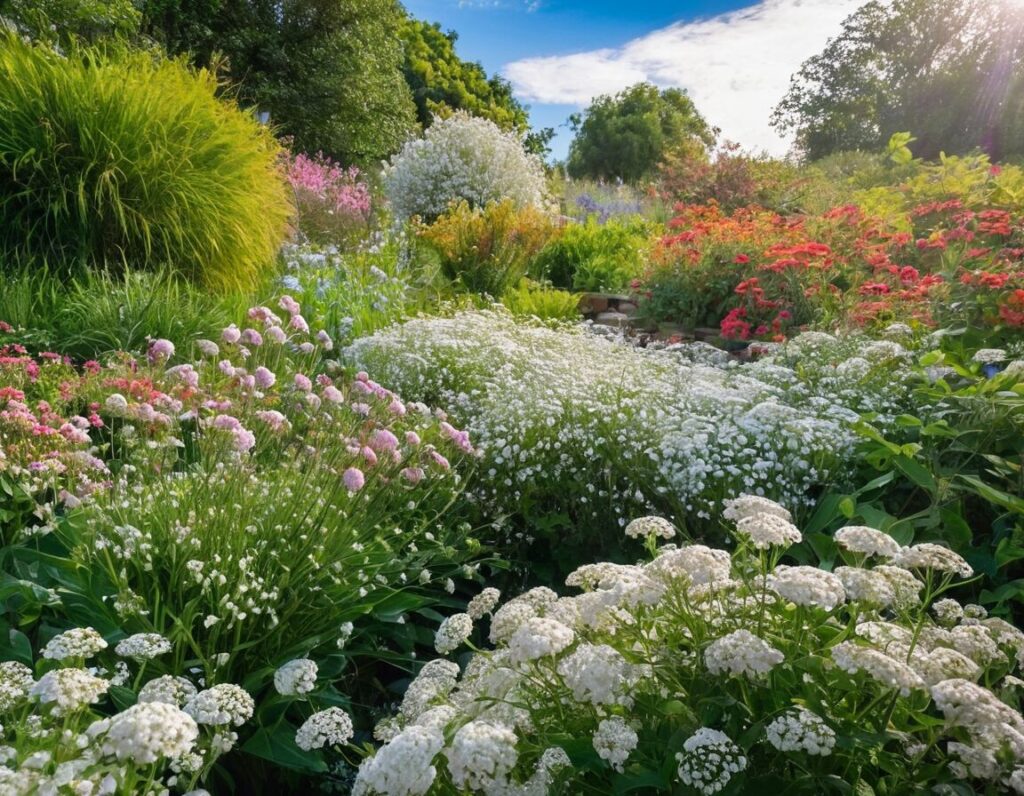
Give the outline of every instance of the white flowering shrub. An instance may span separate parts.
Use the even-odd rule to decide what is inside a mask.
[[[254,717],[253,697],[237,685],[225,683],[202,689],[187,678],[163,676],[143,682],[147,668],[140,650],[170,652],[170,642],[154,633],[141,640],[135,635],[111,646],[93,627],[73,628],[54,636],[43,649],[35,671],[20,661],[0,662],[0,792],[14,796],[50,793],[88,794],[194,792],[218,759],[237,745],[237,729]],[[136,704],[130,704],[134,688],[138,690]]]
[[[401,221],[417,215],[429,222],[444,213],[452,202],[464,200],[472,207],[483,207],[489,203],[510,199],[520,205],[541,205],[545,198],[545,176],[540,159],[526,152],[519,136],[513,132],[504,132],[491,121],[459,111],[446,119],[438,120],[426,129],[423,137],[409,141],[384,169],[384,188],[394,214]]]
[[[406,395],[445,406],[468,428],[483,454],[473,495],[491,516],[525,515],[535,528],[545,529],[564,546],[577,544],[587,557],[619,548],[619,530],[637,515],[664,512],[692,532],[716,533],[720,500],[738,491],[763,494],[796,510],[813,504],[814,489],[847,476],[856,438],[852,426],[863,407],[849,408],[846,392],[854,382],[836,384],[835,391],[810,389],[793,367],[770,363],[725,368],[689,361],[674,351],[646,351],[573,329],[555,329],[518,323],[500,311],[462,313],[450,318],[417,319],[356,341],[345,355]],[[898,396],[883,399],[892,413]],[[562,527],[552,524],[560,516],[566,517]]]
[[[659,523],[649,523],[652,558],[634,565],[603,563],[583,566],[566,580],[581,592],[561,597],[545,587],[532,590],[499,607],[490,622],[493,651],[475,653],[463,670],[441,659],[427,664],[411,685],[398,713],[378,727],[382,748],[361,766],[354,792],[376,796],[455,793],[516,794],[641,792],[682,794],[751,793],[1024,793],[1024,718],[1019,711],[1024,663],[1024,633],[976,605],[960,606],[945,593],[973,571],[960,556],[932,543],[904,547],[880,531],[857,525],[836,535],[843,561],[833,572],[778,563],[800,536],[785,508],[757,496],[740,496],[725,505],[737,541],[733,553],[697,545],[663,544]],[[393,777],[379,775],[385,764]]]

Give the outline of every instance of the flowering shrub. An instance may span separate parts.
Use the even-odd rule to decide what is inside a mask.
[[[554,330],[517,323],[499,312],[463,313],[452,318],[415,320],[353,343],[345,355],[415,399],[443,404],[466,425],[483,454],[474,494],[491,516],[527,516],[529,525],[560,549],[554,560],[571,562],[617,548],[617,532],[633,515],[660,508],[694,531],[717,531],[709,524],[722,497],[738,490],[761,491],[797,510],[813,503],[815,487],[840,477],[849,462],[855,438],[851,426],[866,407],[897,415],[906,388],[899,379],[887,380],[905,354],[901,348],[881,346],[864,353],[879,369],[877,398],[855,388],[868,373],[852,365],[827,382],[823,372],[833,368],[823,361],[819,392],[802,384],[796,372],[780,363],[726,370],[691,361],[673,352],[647,352],[575,330]]]
[[[384,173],[385,190],[393,212],[401,221],[418,215],[428,223],[444,213],[452,202],[465,201],[471,208],[482,207],[491,202],[511,201],[518,206],[540,206],[544,202],[545,182],[542,164],[537,157],[526,153],[518,135],[513,132],[504,132],[491,121],[458,111],[448,118],[436,121],[427,128],[423,138],[411,141],[388,163]]]
[[[307,240],[322,244],[341,244],[354,242],[367,234],[371,212],[371,195],[369,187],[356,167],[345,168],[320,153],[313,157],[300,153],[286,158],[287,177],[294,193],[298,229]]]
[[[467,202],[462,201],[452,207],[430,225],[420,228],[417,233],[419,239],[426,242],[439,256],[441,270],[446,278],[470,292],[500,297],[508,290],[518,284],[526,273],[529,260],[544,246],[554,231],[551,218],[533,206],[519,207],[512,201],[507,199],[471,209]]]
[[[623,222],[611,220],[601,225],[592,218],[583,223],[566,225],[538,254],[529,267],[534,277],[550,280],[556,287],[584,291],[621,292],[627,290],[632,282],[643,273],[649,253],[650,226],[641,221]]]
[[[612,793],[640,790],[649,793],[846,793],[855,790],[903,794],[945,785],[963,792],[1024,793],[1024,719],[1019,711],[1024,633],[976,605],[962,605],[944,594],[956,581],[973,574],[962,558],[938,545],[902,546],[882,532],[858,525],[836,533],[843,564],[830,571],[778,563],[788,547],[802,537],[784,508],[763,498],[743,495],[724,504],[736,548],[732,553],[695,544],[658,544],[658,533],[647,533],[648,561],[638,564],[589,563],[569,575],[565,584],[582,592],[566,597],[540,586],[490,610],[491,652],[476,652],[464,669],[443,659],[428,662],[410,685],[397,715],[377,726],[381,749],[361,765],[354,793],[379,796],[453,793]]]
[[[4,742],[0,781],[3,792],[15,796],[44,793],[153,793],[165,788],[197,794],[196,785],[204,780],[217,760],[239,741],[236,730],[252,718],[255,704],[248,692],[230,682],[205,687],[184,676],[147,676],[150,662],[171,651],[171,643],[156,634],[153,638],[127,637],[114,647],[91,627],[72,628],[51,638],[41,650],[35,674],[27,661],[8,660],[0,664],[0,710],[4,715],[2,735]]]

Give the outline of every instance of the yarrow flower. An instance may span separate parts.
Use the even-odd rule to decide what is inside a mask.
[[[904,548],[896,558],[895,563],[907,569],[918,569],[933,570],[953,573],[963,578],[967,578],[973,576],[973,569],[960,555],[945,547],[931,543],[921,543],[908,548]]]
[[[758,549],[766,549],[772,547],[788,547],[802,541],[802,534],[791,522],[775,514],[763,513],[758,513],[742,517],[736,524],[736,529],[743,536],[749,538],[754,547]]]
[[[837,544],[847,550],[869,556],[879,556],[891,559],[897,557],[903,548],[890,536],[867,526],[847,526],[836,531],[834,537]]]
[[[745,519],[759,515],[767,515],[774,516],[787,522],[792,522],[791,513],[777,502],[757,495],[741,494],[739,497],[723,500],[723,515],[724,519],[737,523]]]
[[[32,670],[20,662],[12,661],[0,662],[0,713],[7,712],[27,698],[34,681]]]
[[[198,693],[187,702],[183,709],[200,724],[211,725],[230,725],[239,726],[247,721],[253,714],[255,706],[254,700],[245,690],[235,684],[219,684]]]
[[[829,612],[843,603],[846,597],[842,583],[836,575],[813,567],[805,566],[792,567],[779,565],[774,571],[770,581],[770,587],[783,598],[797,605],[819,607]]]
[[[831,754],[836,742],[835,732],[816,714],[803,708],[798,708],[787,712],[773,720],[766,728],[766,736],[769,744],[779,751],[788,752],[803,751],[810,755],[827,756]]]
[[[43,675],[30,689],[29,694],[43,704],[52,704],[54,715],[63,715],[77,710],[99,700],[107,691],[110,685],[109,681],[97,677],[82,669],[74,668],[65,668],[50,671]]]
[[[412,725],[398,733],[372,757],[366,758],[360,765],[352,791],[353,796],[424,796],[433,784],[436,777],[436,769],[432,761],[444,745],[444,736],[437,728]]]
[[[625,535],[630,538],[645,538],[652,536],[668,539],[675,538],[676,530],[673,524],[664,518],[653,516],[647,516],[632,520],[626,527]]]
[[[467,613],[459,613],[448,617],[443,620],[435,635],[435,649],[442,654],[447,654],[455,650],[467,640],[472,632],[473,626],[473,619]]]
[[[1008,359],[1007,351],[1001,349],[979,349],[972,357],[973,361],[982,364],[994,364],[1002,362]]]
[[[533,617],[524,622],[511,637],[508,643],[510,659],[513,663],[521,663],[538,659],[543,657],[556,656],[575,641],[575,632],[556,620],[548,618]]]
[[[754,679],[768,673],[773,668],[784,660],[783,654],[762,639],[747,630],[740,629],[712,642],[704,652],[705,665],[712,674],[727,674],[731,676],[744,676]]]
[[[617,650],[607,645],[580,644],[573,652],[559,663],[558,670],[576,700],[597,705],[609,705],[619,703],[623,698],[624,691],[629,687],[636,677],[635,669]]]
[[[289,661],[276,670],[274,676],[274,685],[279,694],[286,695],[299,695],[308,693],[315,688],[318,671],[318,666],[314,661],[304,658]]]
[[[510,728],[475,719],[460,727],[446,752],[449,772],[456,787],[471,790],[486,790],[507,780],[509,772],[514,768],[518,758],[516,747],[518,738]]]
[[[180,676],[164,675],[147,682],[140,690],[137,698],[140,703],[155,702],[162,702],[180,707],[184,705],[197,694],[197,689],[188,679]]]
[[[608,762],[611,767],[619,772],[623,772],[623,766],[630,754],[636,747],[638,743],[638,734],[620,717],[614,716],[600,722],[592,738],[592,745],[602,759]]]
[[[149,660],[171,651],[172,647],[171,642],[159,634],[153,633],[139,633],[122,640],[115,647],[116,654],[122,657],[127,657],[139,661]]]
[[[474,620],[478,620],[491,613],[500,600],[501,593],[497,588],[488,587],[471,599],[467,607],[467,613]]]
[[[173,759],[182,757],[191,751],[199,734],[198,726],[192,717],[177,707],[163,702],[138,703],[111,718],[102,744],[103,754],[114,756],[119,761],[129,760],[140,765],[150,765],[162,759]]]
[[[925,681],[908,664],[876,649],[863,646],[851,641],[845,641],[832,648],[831,655],[838,668],[850,674],[865,673],[885,687],[897,690],[901,696],[908,697],[911,691],[925,688]]]
[[[326,710],[315,713],[306,720],[296,733],[295,740],[297,746],[305,751],[322,748],[326,745],[335,746],[347,743],[354,735],[353,725],[350,716],[343,710],[335,706]]]
[[[107,648],[108,644],[97,631],[90,627],[74,628],[63,632],[55,636],[42,648],[41,653],[43,658],[54,660],[64,660],[72,658],[88,658]]]
[[[702,727],[684,742],[683,752],[677,753],[676,757],[679,764],[677,772],[680,779],[684,784],[695,789],[704,796],[709,796],[723,790],[735,775],[745,770],[747,766],[747,759],[740,748],[724,733],[707,727]]]

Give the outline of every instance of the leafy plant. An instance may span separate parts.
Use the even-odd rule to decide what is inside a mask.
[[[628,289],[633,281],[643,273],[650,247],[649,240],[651,226],[641,220],[611,220],[599,224],[597,219],[591,216],[583,224],[569,224],[563,227],[532,261],[529,272],[536,278],[550,280],[556,287],[580,291],[620,292]]]
[[[501,301],[513,315],[529,317],[552,321],[578,320],[580,316],[580,297],[576,294],[544,286],[524,278],[518,287],[505,293]]]

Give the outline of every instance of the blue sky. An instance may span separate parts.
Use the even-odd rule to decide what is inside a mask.
[[[686,88],[709,121],[723,130],[723,136],[752,149],[784,154],[789,145],[767,125],[771,109],[785,91],[789,77],[804,59],[819,51],[862,0],[642,0],[633,2],[594,0],[404,0],[411,14],[459,32],[457,51],[462,58],[481,62],[489,73],[499,72],[512,81],[517,96],[530,106],[534,126],[554,126],[560,133],[553,146],[555,158],[565,156],[570,137],[563,125],[569,114],[584,107],[597,94],[612,93],[640,80]]]

